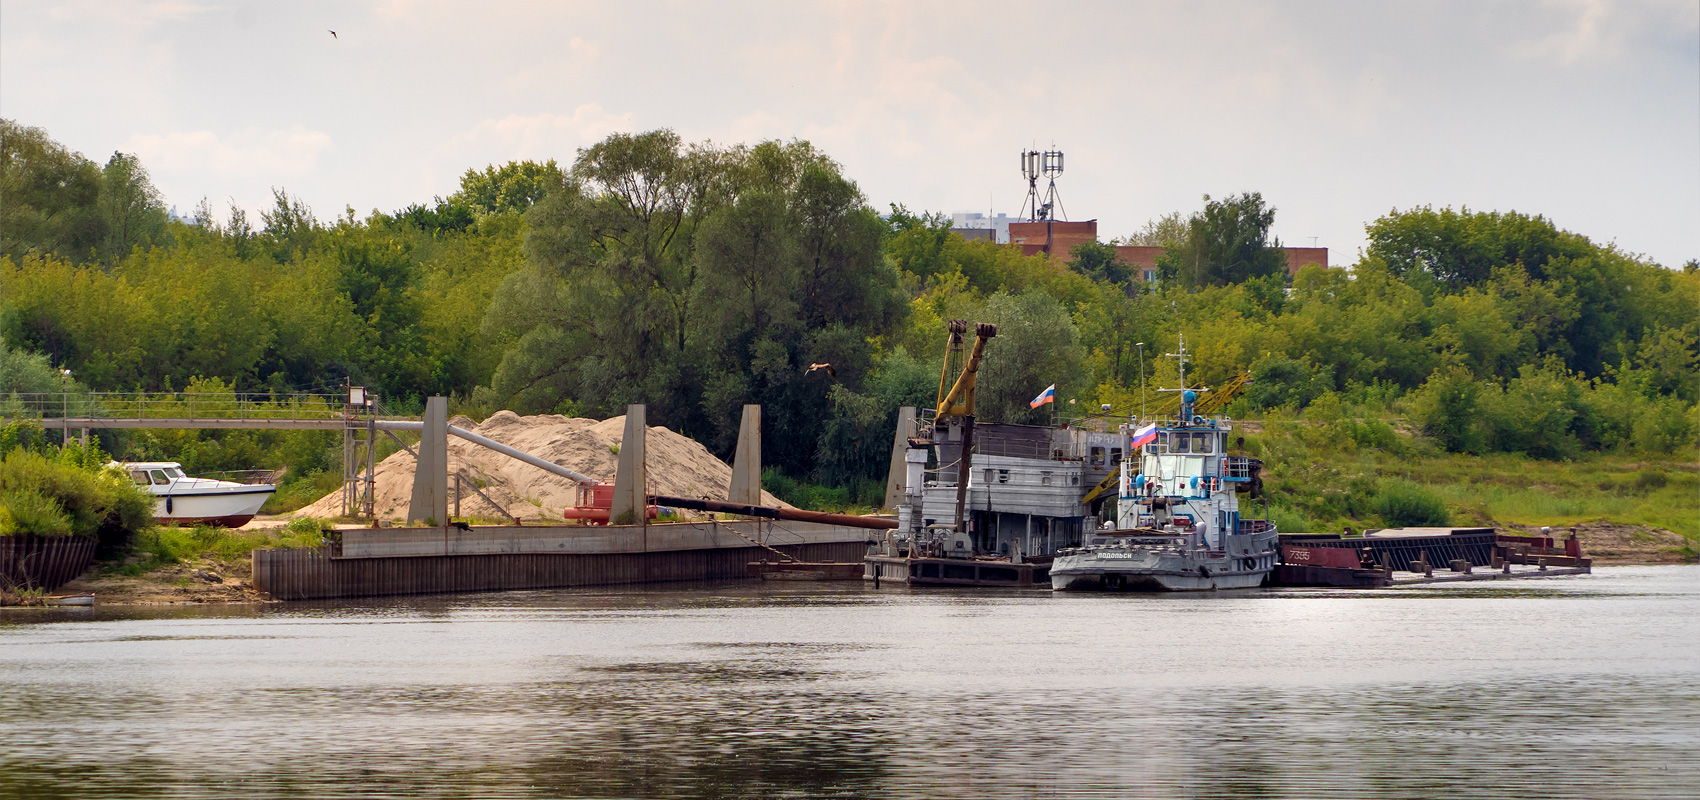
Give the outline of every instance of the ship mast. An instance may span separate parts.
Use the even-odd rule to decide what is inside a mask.
[[[1185,373],[1187,358],[1186,348],[1184,342],[1184,333],[1177,334],[1178,342],[1178,352],[1174,353],[1165,354],[1165,357],[1176,358],[1179,372],[1179,376],[1180,390],[1158,390],[1161,391],[1184,391],[1188,388]]]
[[[1158,392],[1179,392],[1181,396],[1181,403],[1178,415],[1181,425],[1190,425],[1193,418],[1193,405],[1197,399],[1198,393],[1210,391],[1202,386],[1195,390],[1189,387],[1186,378],[1186,366],[1188,359],[1188,355],[1184,340],[1184,333],[1179,333],[1177,337],[1177,352],[1164,355],[1177,360],[1180,389],[1159,389]]]

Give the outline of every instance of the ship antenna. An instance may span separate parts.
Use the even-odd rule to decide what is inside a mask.
[[[1184,342],[1184,333],[1177,334],[1178,342],[1177,353],[1166,354],[1167,357],[1176,358],[1179,372],[1179,382],[1182,391],[1189,388],[1186,380],[1185,373],[1187,358],[1187,354]]]

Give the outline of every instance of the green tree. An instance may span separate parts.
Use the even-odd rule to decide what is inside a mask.
[[[1112,241],[1111,244],[1164,247],[1176,247],[1184,245],[1189,233],[1188,219],[1181,212],[1173,212],[1151,220],[1139,231]]]
[[[1457,366],[1444,370],[1438,370],[1414,395],[1411,407],[1411,418],[1423,431],[1448,451],[1478,453],[1484,450],[1484,436],[1481,414],[1482,387],[1468,371]]]
[[[439,199],[435,213],[456,222],[459,209],[468,209],[476,216],[525,211],[542,199],[549,191],[562,185],[564,175],[553,159],[540,164],[532,161],[512,161],[500,167],[490,165],[481,171],[469,169],[461,178],[459,190],[446,200]]]
[[[952,265],[946,253],[946,245],[951,235],[949,218],[941,212],[915,214],[902,205],[892,203],[887,220],[892,230],[885,250],[900,270],[919,278],[923,283],[932,278],[950,273]]]
[[[1276,209],[1266,206],[1260,193],[1249,192],[1217,201],[1205,195],[1205,209],[1189,218],[1185,242],[1168,249],[1157,264],[1165,279],[1176,280],[1187,287],[1216,286],[1239,283],[1251,278],[1285,273],[1286,257],[1278,239],[1270,240],[1269,233]]]
[[[308,252],[316,242],[323,229],[314,216],[310,208],[298,197],[289,195],[286,190],[274,187],[272,191],[274,203],[271,209],[260,212],[264,228],[260,235],[271,249],[273,259],[278,263],[289,263],[292,259]],[[245,215],[240,222],[246,227]],[[233,227],[236,222],[233,215]]]
[[[804,372],[810,362],[832,363],[841,384],[856,389],[873,359],[876,338],[885,335],[905,311],[894,271],[881,255],[884,226],[833,163],[804,142],[765,142],[752,147],[687,146],[669,130],[635,135],[615,135],[582,152],[565,181],[528,212],[527,267],[506,279],[486,314],[485,336],[512,340],[480,401],[535,410],[570,407],[592,413],[616,413],[627,402],[646,402],[653,420],[701,437],[723,453],[731,448],[741,403],[763,403],[769,428],[792,434],[768,443],[767,461],[795,475],[810,471],[821,426],[832,410],[827,374]]]
[[[50,138],[44,129],[23,126],[12,120],[0,119],[0,201],[0,254],[19,259],[26,253],[54,254],[73,259],[88,258],[102,242],[105,232],[97,204],[101,194],[102,176],[99,166]]]
[[[988,343],[978,380],[976,415],[985,420],[1018,423],[1049,422],[1054,409],[1028,407],[1029,401],[1049,384],[1056,383],[1061,414],[1071,413],[1067,402],[1083,387],[1081,366],[1085,355],[1079,343],[1078,330],[1069,312],[1054,298],[1042,292],[1030,292],[1019,295],[997,294],[988,298],[982,311],[972,319],[976,322],[991,322],[998,325],[998,335]]]
[[[0,341],[0,393],[45,393],[62,391],[64,386],[61,371],[53,366],[45,355],[13,348]]]
[[[1368,255],[1384,260],[1394,274],[1403,276],[1422,271],[1453,290],[1488,280],[1496,267],[1520,263],[1534,279],[1546,278],[1546,265],[1556,257],[1579,258],[1594,250],[1586,238],[1560,230],[1544,217],[1510,212],[1473,213],[1467,208],[1434,210],[1430,205],[1404,212],[1395,211],[1367,225]]]
[[[103,170],[98,205],[106,234],[102,249],[107,259],[112,261],[130,253],[133,248],[160,241],[165,231],[168,215],[159,193],[151,183],[147,172],[134,155],[115,152]]]
[[[858,481],[882,481],[889,466],[890,449],[899,409],[908,406],[924,409],[935,405],[940,364],[912,358],[905,349],[900,347],[885,356],[871,372],[860,394],[837,384],[831,388],[832,414],[820,437],[812,477],[830,485],[849,486]]]
[[[1115,247],[1095,242],[1086,242],[1074,246],[1069,250],[1073,260],[1069,263],[1070,268],[1096,282],[1118,285],[1127,285],[1131,280],[1133,273],[1132,267],[1118,256]]]

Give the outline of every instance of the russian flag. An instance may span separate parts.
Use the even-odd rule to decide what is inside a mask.
[[[1044,404],[1054,402],[1056,386],[1053,384],[1043,391],[1035,398],[1030,403],[1030,408],[1036,408]]]
[[[1135,431],[1130,444],[1131,447],[1139,447],[1154,442],[1157,437],[1157,427],[1156,423],[1152,423]]]

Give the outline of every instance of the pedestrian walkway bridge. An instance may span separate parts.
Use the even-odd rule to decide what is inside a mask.
[[[20,419],[35,420],[47,429],[150,428],[333,430],[370,427],[371,422],[384,420],[411,421],[419,417],[390,415],[356,386],[348,392],[334,394],[212,393],[119,393],[109,392],[15,393],[0,395],[0,419],[9,422]]]

